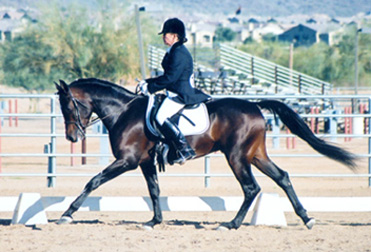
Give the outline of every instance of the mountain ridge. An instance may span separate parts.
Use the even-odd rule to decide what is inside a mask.
[[[201,1],[197,0],[144,0],[134,1],[130,3],[141,5],[152,5],[163,6],[165,11],[175,11],[186,12],[190,14],[195,13],[209,14],[216,15],[220,14],[227,15],[233,15],[241,6],[241,15],[272,17],[280,17],[289,15],[300,14],[312,15],[315,14],[325,14],[331,17],[350,17],[362,12],[370,13],[371,9],[370,0],[263,0],[205,0]],[[53,1],[39,0],[0,0],[0,6],[11,6],[17,8],[23,8],[30,7],[37,8],[40,3],[45,3],[49,4]],[[66,0],[62,2],[67,4],[79,2],[85,6],[94,6],[101,4],[101,0]],[[128,0],[114,0],[119,3],[128,3]]]

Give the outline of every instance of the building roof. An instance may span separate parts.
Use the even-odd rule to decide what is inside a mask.
[[[271,34],[279,35],[280,34],[284,31],[284,28],[278,24],[274,23],[269,23],[260,28],[256,28],[255,31],[262,35]]]
[[[0,21],[0,31],[5,32],[13,31],[21,26],[21,22],[20,20],[2,19]]]
[[[25,14],[26,13],[15,10],[0,10],[0,19],[7,19],[18,20],[22,18]]]
[[[339,30],[341,29],[341,25],[340,24],[331,22],[332,23],[319,23],[303,24],[303,25],[308,27],[314,30],[319,33],[327,33]]]

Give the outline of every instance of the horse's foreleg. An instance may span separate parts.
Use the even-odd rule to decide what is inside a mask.
[[[60,219],[57,223],[60,224],[71,223],[73,219],[72,218],[72,214],[78,210],[91,192],[96,189],[101,185],[106,182],[114,178],[127,171],[135,168],[137,166],[129,165],[128,161],[122,160],[116,160],[110,165],[105,169],[90,180],[86,185],[82,193],[73,201],[68,209],[62,215]]]
[[[161,210],[159,197],[160,191],[158,183],[158,180],[156,168],[151,161],[148,163],[140,165],[148,187],[149,193],[151,198],[153,207],[154,215],[153,219],[145,224],[145,226],[153,227],[157,224],[161,223],[162,221],[162,212]]]
[[[240,184],[244,194],[244,200],[236,216],[231,222],[222,224],[222,227],[225,227],[229,229],[238,229],[241,225],[247,213],[249,208],[260,190],[260,188],[252,174],[251,169],[251,165],[246,162],[239,162],[234,164],[229,162],[232,169],[236,177]]]
[[[289,177],[288,173],[282,170],[278,167],[270,160],[267,158],[260,159],[256,158],[253,163],[258,169],[271,178],[284,190],[290,201],[294,209],[296,214],[300,217],[309,230],[311,229],[315,223],[315,221],[313,218],[309,218],[306,211],[300,202],[295,192]]]

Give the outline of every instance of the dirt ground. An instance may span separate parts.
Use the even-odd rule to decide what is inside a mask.
[[[317,223],[312,230],[308,230],[294,213],[285,213],[288,227],[249,226],[252,214],[251,208],[240,229],[228,231],[220,231],[214,230],[219,224],[231,220],[237,212],[164,212],[164,223],[151,230],[142,230],[138,226],[152,218],[152,212],[75,212],[73,224],[60,226],[55,224],[62,212],[47,212],[48,224],[29,227],[21,225],[10,225],[13,212],[0,212],[0,250],[5,252],[12,251],[52,251],[56,252],[73,251],[86,252],[106,251],[265,251],[371,251],[371,212],[343,213],[310,212],[309,215],[315,218]],[[243,196],[238,184],[234,177],[212,177],[208,189],[204,185],[204,179],[200,177],[159,177],[161,196]],[[23,192],[37,192],[44,196],[77,196],[91,177],[58,177],[56,188],[47,188],[45,177],[0,176],[0,196],[17,196]],[[303,178],[292,177],[292,182],[298,196],[371,196],[371,190],[368,186],[367,178],[329,178],[325,177]],[[323,157],[307,158],[271,157],[277,165],[291,174],[309,173],[314,174],[353,174],[345,166]],[[123,176],[109,182],[93,192],[90,196],[149,196],[143,176],[133,177]],[[47,158],[13,157],[3,157],[1,163],[1,174],[18,173],[47,173]],[[4,153],[42,153],[45,144],[49,143],[50,137],[38,138],[26,137],[22,138],[2,137],[0,150]],[[87,165],[80,165],[80,158],[76,158],[76,166],[70,166],[70,158],[57,158],[57,173],[84,173],[97,174],[105,165],[99,165],[97,158],[88,158]],[[2,133],[25,133],[25,127],[28,133],[43,132],[50,128],[50,122],[44,119],[31,120],[26,118],[19,121],[18,128],[8,126],[6,121],[2,129]],[[198,159],[181,166],[167,167],[166,174],[187,173],[204,173],[204,159]],[[366,154],[368,150],[368,139],[362,138],[346,142],[342,139],[337,140],[338,145],[358,154]],[[283,139],[279,150],[273,149],[268,138],[268,150],[269,154],[286,153],[314,153],[306,144],[297,139],[297,148],[287,150]],[[263,192],[272,192],[284,196],[283,192],[269,178],[257,176],[257,180]],[[230,174],[230,170],[222,157],[211,158],[211,172]],[[57,138],[57,148],[59,153],[70,153],[70,144],[62,137]],[[88,153],[99,153],[99,139],[88,138]],[[367,158],[360,158],[359,163],[358,174],[368,173]],[[63,125],[60,121],[56,132],[63,134]],[[25,104],[25,110],[31,107]],[[141,173],[137,170],[130,173]],[[81,147],[77,143],[76,150]],[[254,167],[254,173],[259,173]]]

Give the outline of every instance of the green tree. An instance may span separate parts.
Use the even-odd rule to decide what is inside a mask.
[[[289,66],[289,44],[280,42],[265,41],[259,42],[252,41],[240,46],[239,49],[249,53],[265,59],[276,63],[277,64],[287,67]]]
[[[19,86],[24,88],[27,90],[36,90],[40,91],[45,89],[45,87],[53,83],[53,77],[57,69],[52,68],[55,58],[51,47],[43,43],[40,38],[34,35],[33,32],[29,32],[17,37],[10,43],[6,43],[1,47],[4,52],[4,57],[2,60],[3,64],[2,64],[4,83],[13,86]]]
[[[326,44],[322,43],[318,43],[310,47],[299,47],[295,48],[294,57],[294,68],[301,72],[315,77],[323,80],[330,81],[331,79],[330,74],[331,70],[331,65],[330,61],[331,57],[331,50]]]
[[[230,42],[234,40],[236,38],[237,34],[237,33],[232,30],[231,28],[219,26],[216,30],[215,33],[215,42]]]
[[[43,11],[39,22],[26,30],[11,43],[5,43],[1,46],[5,56],[0,60],[3,71],[3,82],[8,85],[21,86],[29,90],[43,90],[49,88],[54,88],[53,81],[60,79],[71,81],[77,78],[93,77],[105,79],[115,82],[123,78],[134,78],[139,76],[139,58],[136,29],[132,11],[130,15],[122,15],[125,10],[109,3],[102,2],[101,7],[93,12],[79,6],[74,6],[67,9],[56,7]],[[154,36],[153,24],[145,20],[148,34],[145,35],[145,41],[151,41],[147,38]]]

